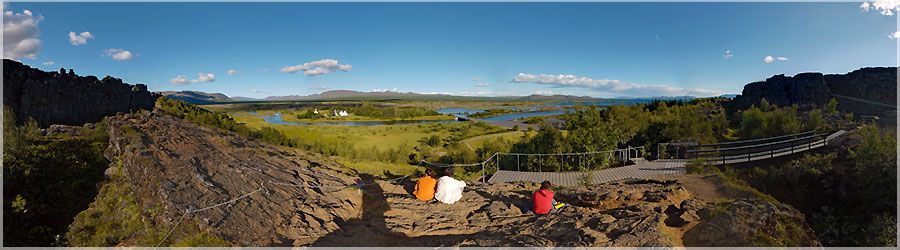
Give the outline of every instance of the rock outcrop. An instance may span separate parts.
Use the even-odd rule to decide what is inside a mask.
[[[118,112],[126,112],[136,111],[141,109],[152,110],[155,101],[159,96],[148,91],[146,85],[141,84],[133,85],[123,83],[121,79],[108,76],[101,80],[94,76],[79,77],[70,69],[67,73],[62,69],[58,72],[47,72],[36,69],[15,61],[3,59],[3,105],[12,109],[22,121],[30,117],[37,121],[40,126],[45,128],[52,124],[75,125],[81,125],[90,122],[102,121],[105,116],[114,115]]]
[[[797,246],[819,246],[801,214],[787,206],[769,203],[759,199],[741,199],[723,209],[721,204],[695,195],[679,179],[627,180],[604,184],[556,189],[557,199],[571,204],[557,215],[536,215],[526,210],[537,184],[524,182],[495,184],[468,183],[461,200],[453,204],[417,200],[411,194],[414,183],[410,178],[391,183],[372,176],[355,174],[326,158],[296,150],[272,146],[216,129],[201,126],[154,111],[139,115],[126,114],[107,118],[106,123],[110,133],[110,145],[106,155],[112,163],[110,172],[124,172],[143,211],[161,211],[148,219],[167,229],[175,225],[186,210],[195,211],[185,216],[185,222],[239,246],[606,246],[756,246],[758,238],[779,240],[776,228],[789,222],[800,240],[790,242]],[[340,186],[354,183],[356,178],[374,184],[357,189],[345,188],[315,189],[278,185],[272,182],[306,185]],[[196,211],[246,194],[246,198],[206,210]]]
[[[880,67],[878,68],[864,68],[845,74],[836,74],[824,75],[820,73],[803,73],[790,77],[782,75],[776,75],[763,81],[750,83],[745,85],[741,95],[736,96],[729,105],[731,110],[740,110],[748,108],[752,105],[758,105],[764,97],[769,103],[783,107],[797,104],[801,109],[814,108],[823,108],[833,97],[839,102],[838,110],[844,112],[851,112],[858,115],[881,115],[886,108],[879,106],[833,96],[837,95],[857,98],[879,103],[896,105],[897,75],[897,67]]]
[[[312,189],[273,184],[268,181],[298,185],[328,186],[352,184],[354,178],[327,159],[295,150],[288,150],[240,137],[230,132],[201,126],[154,111],[146,115],[123,115],[106,118],[106,122],[110,136],[110,145],[106,155],[112,163],[110,168],[122,167],[126,178],[135,189],[132,194],[145,212],[150,209],[161,210],[152,220],[163,227],[172,227],[186,210],[196,210],[231,200],[259,189],[263,189],[233,203],[207,210],[190,213],[186,220],[236,245],[247,246],[281,246],[302,245],[339,228],[339,223],[357,217],[361,200],[357,192],[342,188]]]

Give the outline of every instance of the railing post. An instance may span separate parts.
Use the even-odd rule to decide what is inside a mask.
[[[484,162],[480,165],[482,165],[482,183],[485,183],[485,164]]]
[[[497,157],[496,160],[497,168],[499,172],[500,169],[499,160],[499,156],[501,156],[497,153],[495,153],[496,157]]]
[[[539,154],[539,172],[542,172],[542,154]]]
[[[516,157],[517,155],[517,171],[520,171],[520,155],[517,154]]]
[[[771,144],[769,145],[770,151],[770,158],[774,158],[774,152],[773,145]]]
[[[720,156],[721,156],[723,165],[725,165],[726,164],[725,159],[725,154],[721,152],[719,152]],[[718,152],[718,149],[717,150]]]

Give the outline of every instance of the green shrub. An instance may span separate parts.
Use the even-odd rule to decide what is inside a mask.
[[[65,243],[63,239],[57,240],[58,236],[65,234],[68,226],[73,220],[76,214],[88,207],[97,191],[96,186],[103,178],[103,173],[109,163],[103,155],[108,143],[108,138],[105,126],[101,123],[95,124],[95,129],[79,128],[77,136],[62,135],[52,136],[43,136],[37,125],[33,120],[17,125],[15,114],[9,109],[4,107],[3,169],[4,201],[4,245],[9,246],[24,246],[39,247]]]

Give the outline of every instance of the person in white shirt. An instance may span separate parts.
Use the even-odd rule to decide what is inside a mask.
[[[439,201],[448,204],[453,204],[461,198],[463,189],[466,185],[466,183],[462,181],[454,179],[453,169],[448,167],[445,171],[445,176],[439,178],[437,184],[437,190],[434,197]]]

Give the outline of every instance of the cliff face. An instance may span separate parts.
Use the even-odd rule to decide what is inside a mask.
[[[41,127],[47,127],[52,124],[75,125],[81,125],[85,123],[102,121],[105,116],[114,115],[118,112],[128,112],[142,109],[151,110],[156,100],[160,95],[149,92],[144,84],[131,85],[124,83],[120,79],[107,76],[102,81],[93,76],[82,77],[74,74],[72,70],[68,72],[47,72],[32,68],[19,62],[3,59],[3,105],[12,109],[22,121],[30,117],[36,120]]]
[[[858,115],[880,115],[887,108],[852,100],[844,99],[835,95],[857,98],[879,103],[896,105],[897,75],[897,68],[891,67],[881,67],[877,68],[864,68],[845,74],[824,75],[820,73],[802,73],[792,77],[777,75],[760,82],[755,82],[745,85],[741,95],[734,98],[730,105],[732,109],[739,110],[748,108],[752,105],[758,105],[763,97],[770,103],[782,107],[797,104],[801,109],[810,108],[823,108],[833,97],[839,102],[838,110],[842,112],[852,112]]]

